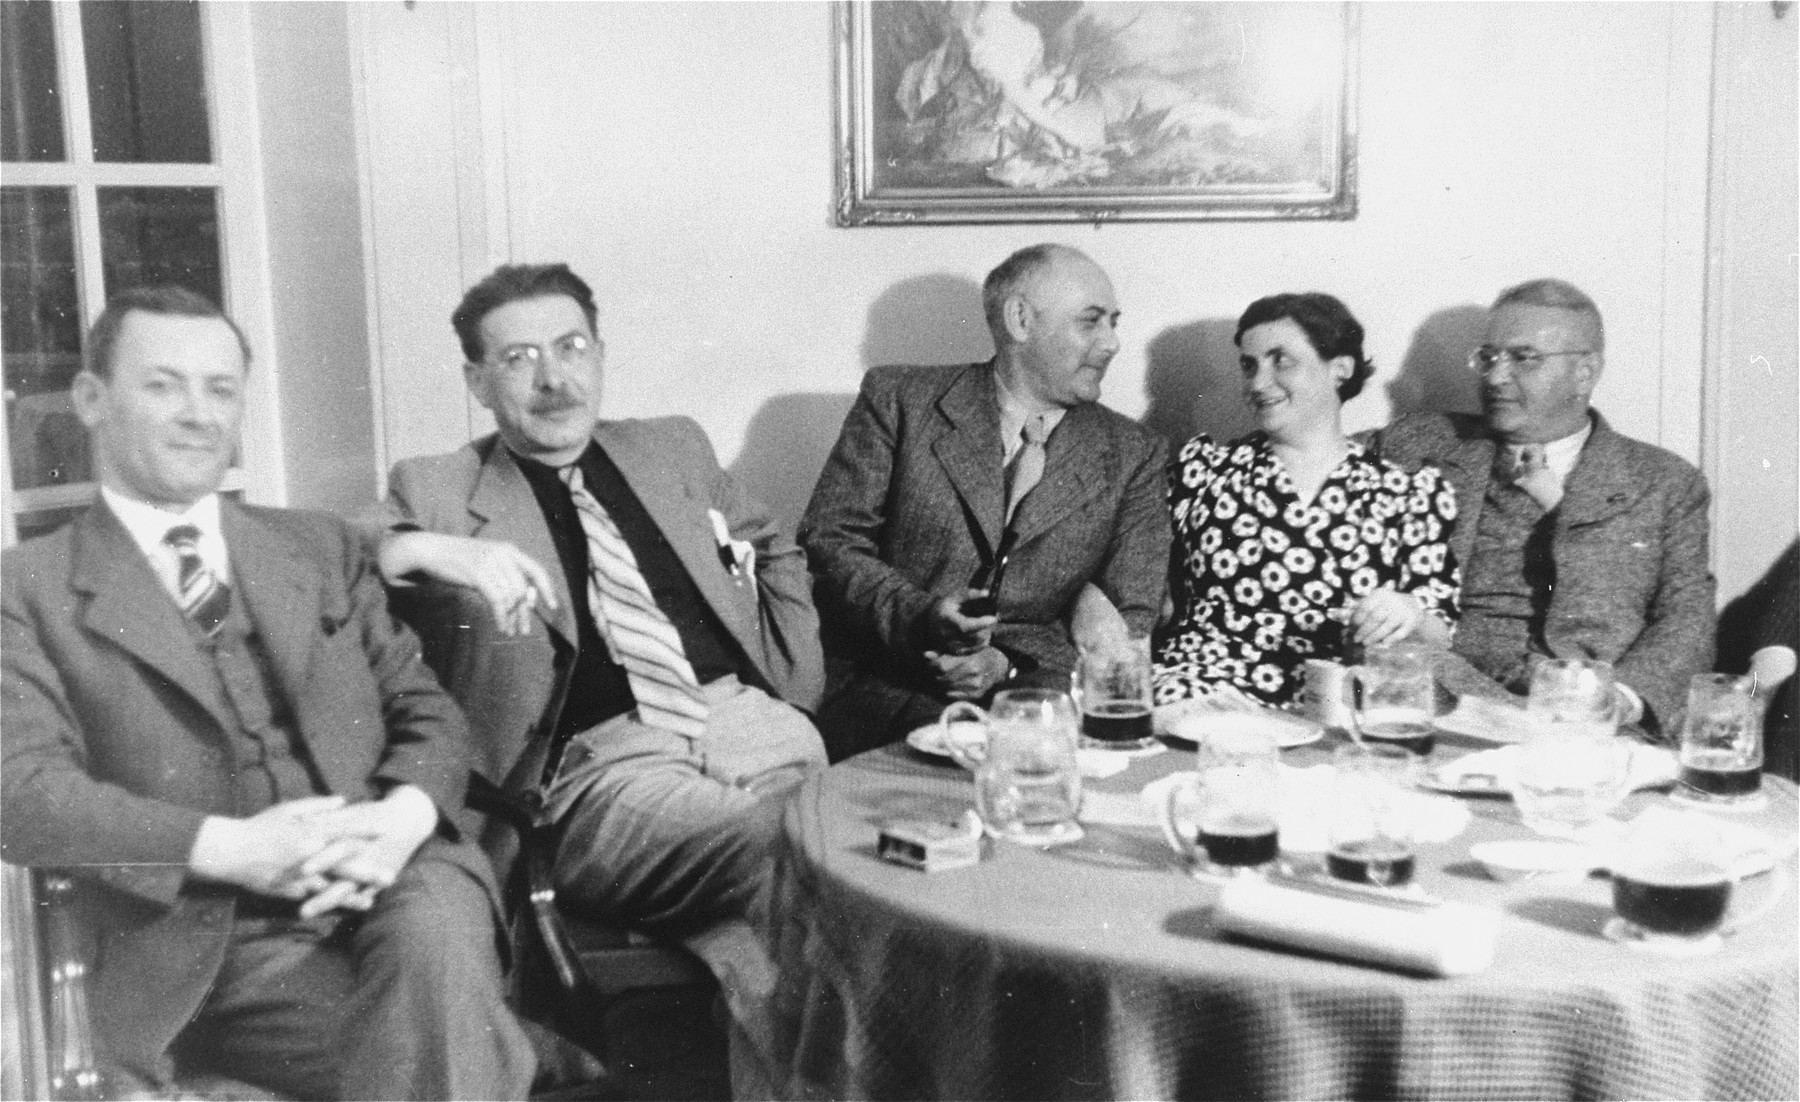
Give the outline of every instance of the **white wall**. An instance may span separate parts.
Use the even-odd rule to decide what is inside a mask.
[[[1124,347],[1107,380],[1106,401],[1174,436],[1244,426],[1230,378],[1229,325],[1256,295],[1312,287],[1342,296],[1366,323],[1381,376],[1348,411],[1353,428],[1384,422],[1391,408],[1467,404],[1470,382],[1459,372],[1480,307],[1509,282],[1550,273],[1576,281],[1599,300],[1609,322],[1608,367],[1597,401],[1621,429],[1700,459],[1713,8],[1694,4],[1379,4],[1361,8],[1359,216],[1345,223],[1218,223],[840,228],[831,227],[831,17],[824,3],[428,6],[352,8],[352,50],[361,50],[369,126],[398,140],[367,145],[379,380],[387,387],[379,433],[392,457],[452,447],[483,422],[460,403],[456,350],[446,321],[459,278],[501,259],[566,259],[597,287],[609,349],[607,409],[617,417],[687,411],[709,430],[723,458],[790,519],[798,514],[863,369],[876,362],[972,359],[988,353],[975,290],[983,273],[1011,249],[1041,238],[1082,246],[1112,272],[1124,309]],[[399,80],[368,60],[408,66]]]
[[[361,221],[345,9],[337,4],[259,3],[246,5],[254,54],[273,342],[267,361],[277,369],[286,505],[351,511],[366,505],[375,494],[374,425],[370,413],[370,374],[366,330]]]
[[[1717,65],[1713,134],[1712,277],[1707,409],[1703,451],[1714,490],[1715,525],[1714,560],[1723,596],[1734,595],[1762,575],[1795,539],[1800,500],[1796,453],[1800,446],[1800,365],[1796,361],[1796,332],[1800,329],[1799,212],[1794,189],[1800,154],[1796,86],[1800,78],[1800,14],[1775,19],[1767,3],[1740,3],[1718,7]]]

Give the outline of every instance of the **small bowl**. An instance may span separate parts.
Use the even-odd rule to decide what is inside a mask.
[[[1499,841],[1479,843],[1470,847],[1470,855],[1479,863],[1490,878],[1501,883],[1509,883],[1533,876],[1560,873],[1585,873],[1595,866],[1595,855],[1588,847],[1566,843],[1531,841]]]

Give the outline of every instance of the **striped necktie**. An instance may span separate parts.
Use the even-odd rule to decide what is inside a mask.
[[[676,629],[656,603],[631,550],[613,519],[587,490],[579,467],[571,465],[560,472],[570,491],[586,539],[589,561],[588,603],[598,628],[604,633],[615,659],[625,668],[642,723],[695,739],[703,736],[708,708]]]
[[[198,542],[202,534],[194,525],[179,525],[169,529],[162,542],[173,550],[177,558],[177,601],[183,613],[209,638],[217,634],[232,605],[230,589],[199,553]]]

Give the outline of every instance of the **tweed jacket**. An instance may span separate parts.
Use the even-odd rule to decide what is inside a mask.
[[[392,591],[396,607],[423,637],[427,660],[469,715],[478,766],[487,778],[520,794],[536,788],[564,699],[578,636],[572,599],[546,521],[527,480],[509,451],[492,434],[447,454],[403,460],[393,468],[379,526],[415,525],[432,532],[510,542],[545,567],[555,588],[555,610],[538,605],[539,627],[518,638],[500,635],[489,608],[475,591],[435,583]],[[825,680],[818,628],[804,556],[772,519],[719,465],[704,431],[690,418],[601,421],[592,437],[613,461],[749,664],[738,676],[801,710],[817,709]],[[709,510],[721,514],[733,538],[755,547],[754,576],[732,573],[722,561]]]
[[[120,521],[102,502],[62,529],[9,550],[0,559],[0,749],[0,849],[8,863],[72,867],[82,879],[86,926],[98,938],[94,1011],[160,1052],[199,1008],[228,946],[236,895],[229,889],[188,880],[185,865],[204,817],[235,814],[226,728],[237,721],[179,610]],[[243,601],[266,650],[272,676],[325,791],[355,801],[376,797],[393,784],[416,784],[444,810],[460,807],[468,774],[464,719],[420,660],[417,640],[391,620],[377,573],[345,523],[323,515],[221,503],[221,522],[231,564],[233,600]],[[486,860],[446,822],[415,859],[451,859],[494,891]]]
[[[1618,678],[1645,700],[1645,731],[1672,738],[1678,729],[1690,675],[1712,667],[1716,630],[1715,585],[1708,558],[1708,489],[1695,467],[1666,450],[1618,434],[1594,411],[1592,431],[1570,476],[1555,518],[1551,549],[1556,578],[1541,635],[1551,657],[1603,659],[1614,664]],[[1454,414],[1417,414],[1401,418],[1372,438],[1379,453],[1412,469],[1423,463],[1436,464],[1456,488],[1462,511],[1451,539],[1458,562],[1469,563],[1497,449],[1480,417]]]
[[[922,619],[937,599],[962,592],[1001,538],[1004,524],[1004,471],[994,364],[921,367],[879,367],[868,372],[804,514],[800,536],[819,579],[822,612],[845,635],[850,658],[867,675],[919,684]],[[999,598],[999,619],[992,641],[1022,669],[1070,670],[1076,658],[1066,619],[1084,584],[1091,581],[1106,593],[1132,627],[1147,632],[1160,612],[1166,585],[1171,530],[1164,488],[1165,444],[1122,415],[1097,404],[1070,407],[1047,441],[1043,478],[1017,509],[1016,540]]]

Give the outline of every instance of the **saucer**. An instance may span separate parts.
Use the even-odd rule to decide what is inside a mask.
[[[1641,934],[1621,917],[1615,916],[1603,926],[1602,935],[1609,940],[1643,951],[1676,958],[1693,958],[1707,956],[1717,952],[1723,945],[1723,938],[1717,931],[1698,938],[1681,938]]]
[[[1296,715],[1271,709],[1248,711],[1218,708],[1202,700],[1188,700],[1157,706],[1153,713],[1156,732],[1196,743],[1203,741],[1216,731],[1252,728],[1267,732],[1279,748],[1284,749],[1306,745],[1324,738],[1325,728],[1315,721]]]
[[[1722,802],[1693,794],[1682,785],[1677,784],[1670,794],[1670,801],[1685,807],[1704,811],[1731,814],[1763,811],[1769,806],[1767,792],[1759,791],[1746,799],[1729,802]]]
[[[922,726],[908,733],[905,739],[906,744],[918,752],[954,763],[955,759],[945,742],[944,726],[936,721]],[[965,727],[981,730],[981,725],[972,721],[955,725],[960,728]],[[980,739],[985,740],[985,731],[981,731]]]

